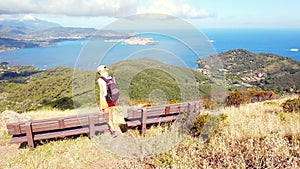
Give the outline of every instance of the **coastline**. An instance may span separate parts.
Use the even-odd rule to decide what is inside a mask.
[[[6,52],[8,51],[12,51],[21,49],[30,48],[41,48],[53,46],[58,46],[58,43],[44,42],[40,42],[42,43],[37,44],[37,46],[33,46],[27,47],[26,46],[22,47],[4,47],[0,48],[0,53]]]
[[[10,48],[0,49],[0,53],[8,51],[11,51],[16,50],[21,48],[17,48],[13,47],[14,48]]]
[[[214,46],[216,52],[219,53],[225,52],[234,49],[244,49],[252,52],[256,54],[264,53],[266,54],[270,53],[300,61],[300,47],[298,43],[300,36],[300,30],[291,32],[287,31],[275,31],[275,30],[266,32],[261,30],[250,32],[250,30],[245,31],[241,30],[237,31],[225,30],[224,32],[221,30],[211,30],[207,32],[203,32],[207,35],[207,39],[206,43],[209,43]],[[45,68],[44,65],[48,65],[47,68],[54,67],[58,65],[74,66],[76,60],[79,55],[82,48],[86,47],[85,42],[90,39],[85,39],[83,40],[71,40],[55,41],[49,45],[39,46],[32,48],[27,47],[23,48],[18,48],[12,49],[0,47],[0,61],[7,62],[13,65],[33,65],[37,67]],[[175,45],[172,40],[154,35],[152,40],[158,43],[153,46],[152,47],[150,39],[147,43],[140,43],[140,45],[130,45],[123,42],[125,38],[116,37],[112,40],[108,39],[102,40],[91,39],[91,41],[96,41],[92,43],[97,46],[97,53],[90,51],[89,56],[97,57],[103,51],[107,51],[106,47],[112,45],[111,43],[119,43],[112,51],[104,61],[108,65],[114,62],[121,60],[127,56],[129,56],[136,51],[141,51],[148,48],[161,49],[165,49],[171,52],[186,63],[191,63],[191,67],[195,64],[190,62],[197,56],[187,54],[187,53],[179,50],[179,48],[174,47]],[[190,38],[198,42],[199,40],[195,39],[191,36]],[[48,47],[54,45],[53,43],[57,43],[55,47]],[[147,53],[147,57],[151,55],[151,53]],[[139,43],[133,41],[135,44]]]

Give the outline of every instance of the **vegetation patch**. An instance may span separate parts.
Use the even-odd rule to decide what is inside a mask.
[[[242,49],[236,49],[226,52],[218,53],[217,57],[220,58],[223,65],[222,73],[226,76],[226,82],[230,91],[240,90],[253,89],[268,91],[272,91],[276,93],[282,94],[294,92],[299,91],[300,87],[300,62],[296,60],[292,60],[291,58],[279,56],[274,54],[256,54],[252,52]],[[198,60],[199,69],[200,68],[205,70],[207,66],[205,62],[206,58]],[[212,58],[216,56],[210,56],[207,58]]]
[[[99,91],[96,81],[100,76],[94,71],[82,71],[76,70],[76,75],[74,75],[74,69],[62,66],[46,70],[39,70],[30,66],[16,66],[6,70],[0,74],[0,112],[9,109],[21,113],[34,110],[43,109],[59,109],[63,110],[81,107],[94,106],[98,103]],[[124,62],[116,63],[110,66],[111,72],[116,78],[117,83],[121,96],[119,102],[121,104],[137,100],[153,103],[154,104],[160,101],[179,102],[188,100],[182,100],[182,91],[187,96],[194,96],[198,98],[210,92],[210,82],[207,77],[196,71],[182,67],[176,67],[168,65],[149,59],[143,59],[151,65],[160,65],[163,69],[143,69],[139,67],[141,60],[128,61]],[[129,74],[134,74],[133,71],[140,72],[130,79],[126,79]],[[118,70],[121,66],[128,68],[128,71]],[[87,83],[91,79],[95,80],[91,83]],[[192,77],[185,77],[187,73]],[[165,68],[169,72],[163,71]],[[168,72],[174,73],[172,76]],[[193,100],[193,98],[187,98],[191,100]]]
[[[188,135],[177,145],[165,152],[148,157],[140,158],[129,158],[121,157],[103,149],[86,137],[81,137],[74,139],[65,139],[49,142],[45,142],[33,151],[26,149],[18,149],[17,145],[8,145],[7,135],[0,134],[0,166],[4,168],[93,168],[299,168],[300,166],[300,137],[299,133],[300,127],[299,123],[300,117],[300,113],[268,113],[272,110],[277,111],[282,110],[281,103],[288,99],[284,98],[279,100],[272,100],[273,104],[268,104],[260,102],[245,104],[241,104],[240,107],[226,107],[220,110],[221,114],[217,115],[209,114],[199,115],[195,127],[198,127],[199,133],[204,131],[206,126],[215,126],[206,130],[213,133],[207,142],[200,142],[203,135],[199,134],[198,136]],[[121,134],[139,139],[146,139],[149,137],[158,136],[162,133],[168,131],[168,126],[157,125],[150,128],[145,137],[140,136],[137,130],[131,130]],[[48,118],[61,116],[65,116],[72,111],[56,112],[50,111],[48,112],[32,112],[26,113],[36,119]],[[2,124],[0,131],[5,131],[5,125]]]
[[[227,97],[226,104],[228,106],[235,106],[237,107],[241,105],[242,104],[257,102],[268,100],[276,99],[280,97],[279,96],[273,92],[267,91],[263,91],[250,90],[246,91],[238,91],[230,93]]]
[[[203,139],[207,139],[212,136],[220,132],[221,121],[222,122],[226,120],[228,116],[225,114],[213,115],[215,114],[208,114],[202,115],[204,114],[198,114],[200,115],[196,116],[194,124],[192,128],[191,129],[191,135],[195,137],[197,137],[201,136]]]
[[[300,94],[298,98],[290,99],[289,99],[283,103],[281,104],[283,105],[281,105],[284,111],[284,112],[291,113],[300,113]]]

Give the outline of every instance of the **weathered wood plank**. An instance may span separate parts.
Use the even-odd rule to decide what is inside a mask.
[[[190,112],[199,112],[202,107],[203,102],[201,101],[194,101],[192,102],[187,102],[171,104],[164,105],[158,106],[154,106],[139,108],[131,108],[127,110],[127,116],[125,119],[127,126],[141,126],[141,133],[144,134],[146,133],[146,124],[158,123],[163,122],[173,121],[176,120],[181,113]]]
[[[84,134],[87,134],[89,132],[89,128],[87,127],[80,127],[75,129],[69,130],[65,130],[50,132],[44,132],[35,134],[34,139],[35,140],[44,140],[54,138],[63,138],[69,136]]]
[[[34,132],[38,132],[48,130],[54,130],[66,128],[70,128],[72,127],[89,125],[89,122],[88,115],[82,116],[71,116],[63,118],[57,118],[45,120],[37,120],[31,121],[32,125],[32,131]],[[24,134],[26,131],[25,126],[25,122],[21,123],[13,123],[7,124],[8,134],[13,135],[20,134]],[[99,114],[93,114],[96,116],[92,119],[95,124],[98,123],[107,122],[108,118],[108,114],[104,113],[105,114],[101,114],[97,113]]]
[[[93,119],[96,117],[92,115],[90,115],[88,116],[89,120],[89,137],[92,138],[95,136],[95,121]]]
[[[130,120],[126,121],[127,126],[131,127],[136,126],[137,126],[141,125],[141,121],[139,120],[131,120],[129,121]]]
[[[27,122],[25,125],[26,131],[26,139],[28,143],[28,145],[30,149],[34,149],[34,143],[32,129],[31,122]]]
[[[167,105],[165,108],[165,112],[166,116],[168,114],[170,114],[170,105]]]
[[[26,135],[14,135],[10,141],[8,142],[11,143],[20,143],[27,142],[27,138]]]
[[[59,126],[59,128],[65,128],[66,127],[64,122],[64,118],[62,118],[58,120]]]
[[[141,128],[142,126],[141,132],[142,130],[141,134],[144,135],[145,135],[146,131],[146,126],[147,114],[148,112],[146,108],[144,108],[142,112],[142,124]]]
[[[84,134],[88,134],[92,137],[95,136],[95,133],[98,132],[108,131],[109,128],[107,123],[108,121],[108,113],[101,113],[103,114],[96,113],[88,114],[76,116],[70,116],[50,119],[42,120],[35,120],[27,122],[17,123],[13,123],[7,124],[8,133],[14,136],[9,143],[17,143],[28,142],[29,148],[34,148],[34,141],[39,140],[43,140],[55,138],[62,138],[68,136]]]
[[[177,119],[178,117],[178,115],[174,115],[174,116],[158,117],[157,117],[149,119],[146,120],[146,123],[149,124],[159,123],[172,121]]]
[[[143,109],[147,109],[148,114],[147,115],[148,117],[162,115],[162,114],[171,113],[185,112],[199,110],[201,106],[200,105],[201,101],[197,102],[188,102],[172,104],[165,105],[159,106],[153,106],[141,108],[134,108],[128,109],[127,114],[127,118],[141,118],[142,116],[142,111]]]

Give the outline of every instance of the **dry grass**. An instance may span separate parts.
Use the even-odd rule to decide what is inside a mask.
[[[0,165],[4,168],[300,168],[300,114],[291,114],[283,113],[280,104],[288,98],[284,98],[278,100],[242,105],[238,108],[225,108],[220,112],[228,114],[227,120],[222,123],[219,133],[211,138],[208,142],[203,142],[197,137],[186,136],[180,144],[173,148],[165,152],[150,157],[140,158],[127,158],[118,156],[107,151],[90,140],[86,137],[81,137],[73,139],[67,139],[55,141],[39,146],[33,151],[26,149],[18,149],[18,145],[12,145],[8,144],[9,137],[5,132],[5,125],[2,121],[0,124]],[[62,112],[44,111],[42,112],[29,112],[33,119],[37,119],[69,115],[75,112],[70,111]],[[150,129],[146,138],[155,136],[159,133],[165,132],[166,128],[157,126]],[[127,108],[117,107],[119,114],[116,118],[117,123],[123,123],[123,114]],[[122,135],[141,138],[136,130],[130,130]],[[105,135],[98,137],[104,139]]]
[[[281,99],[283,100],[271,101],[267,101],[263,103],[254,103],[243,105],[238,108],[225,108],[224,111],[228,116],[228,118],[226,130],[227,133],[223,133],[235,139],[252,138],[259,138],[268,136],[269,134],[276,133],[282,136],[289,135],[295,135],[300,133],[300,114],[291,114],[283,113],[282,109],[280,106],[282,102],[287,99]]]

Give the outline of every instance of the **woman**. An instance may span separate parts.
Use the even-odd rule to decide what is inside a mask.
[[[112,137],[117,137],[117,134],[113,124],[113,106],[115,106],[115,103],[113,102],[109,102],[106,100],[107,92],[107,84],[103,78],[108,79],[112,79],[111,75],[110,77],[108,71],[109,69],[104,65],[100,65],[97,69],[97,71],[100,75],[101,77],[97,80],[99,87],[99,94],[100,102],[99,107],[100,111],[109,113],[109,119],[108,123],[111,133]]]

